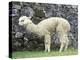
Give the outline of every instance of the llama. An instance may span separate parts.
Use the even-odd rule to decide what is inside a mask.
[[[21,16],[19,19],[19,25],[24,26],[27,30],[40,36],[43,36],[44,38],[45,47],[45,51],[46,51],[50,52],[51,40],[51,36],[54,32],[55,34],[55,29],[57,31],[59,36],[60,42],[61,43],[60,46],[59,52],[63,52],[62,51],[64,47],[64,50],[67,50],[69,44],[68,33],[70,30],[70,25],[68,21],[66,19],[58,17],[51,17],[47,19],[42,20],[40,23],[36,24],[35,24],[31,21],[29,17],[25,16]]]

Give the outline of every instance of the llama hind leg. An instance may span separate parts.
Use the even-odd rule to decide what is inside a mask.
[[[66,38],[65,40],[65,34],[63,33],[59,33],[60,43],[61,43],[59,52],[63,52],[62,51],[65,46],[66,40],[65,42]]]
[[[45,51],[51,52],[50,51],[51,39],[50,35],[45,35],[45,41],[44,39],[45,45]]]
[[[68,47],[69,43],[68,34],[66,32],[63,37],[64,43],[64,51],[66,51]]]
[[[46,51],[50,52],[50,44],[45,44],[45,53]]]
[[[68,36],[65,37],[66,41],[64,51],[66,51],[68,47],[69,43],[69,41]]]
[[[66,48],[63,50],[67,50],[69,41],[68,38],[67,34],[65,33],[61,35],[60,38],[61,45],[60,48],[60,52],[64,49],[62,48]]]
[[[64,52],[65,51],[66,51],[68,47],[68,44],[65,44]]]
[[[62,51],[64,47],[64,43],[61,43],[59,52],[63,52]]]

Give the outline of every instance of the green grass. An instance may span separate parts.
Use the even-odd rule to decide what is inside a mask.
[[[76,49],[70,48],[66,51],[64,51],[60,53],[58,50],[52,50],[51,52],[39,51],[21,51],[13,52],[12,54],[12,58],[24,58],[37,57],[43,57],[56,56],[64,56],[73,55],[77,55],[78,54],[78,50]]]

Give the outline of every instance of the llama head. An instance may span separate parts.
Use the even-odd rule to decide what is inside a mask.
[[[29,17],[25,16],[23,16],[19,18],[19,25],[26,25],[32,22]]]

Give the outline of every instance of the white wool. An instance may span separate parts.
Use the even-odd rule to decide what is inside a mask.
[[[53,17],[46,19],[42,20],[41,22],[36,25],[27,17],[25,16],[23,16],[19,18],[19,25],[25,26],[28,31],[29,29],[29,31],[34,33],[40,36],[44,36],[45,37],[44,42],[45,40],[45,51],[49,50],[47,51],[49,52],[50,51],[51,39],[51,34],[55,33],[55,29],[57,31],[60,37],[61,46],[60,47],[60,53],[62,50],[64,46],[66,51],[68,44],[69,41],[67,36],[69,31],[70,31],[70,25],[68,21],[69,20],[67,20],[63,18],[57,17]],[[22,22],[22,20],[23,20],[23,21]]]

